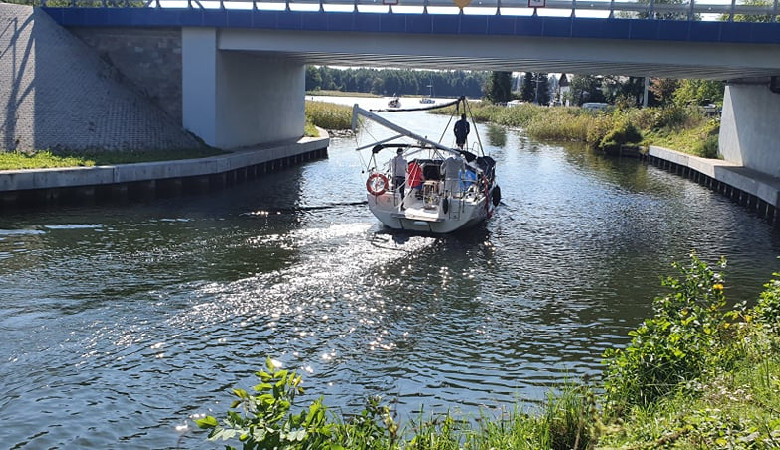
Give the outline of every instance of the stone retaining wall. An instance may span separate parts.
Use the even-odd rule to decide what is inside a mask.
[[[166,112],[128,83],[116,68],[100,57],[98,53],[68,31],[59,26],[43,11],[28,6],[0,3],[0,76],[0,151],[58,149],[148,150],[202,147],[201,143],[181,127],[181,120]],[[175,59],[176,48],[160,51],[160,59]],[[150,62],[149,72],[160,70],[156,63]],[[161,73],[160,78],[172,78],[169,74]],[[162,92],[169,88],[157,86]],[[172,43],[171,39],[160,45]]]

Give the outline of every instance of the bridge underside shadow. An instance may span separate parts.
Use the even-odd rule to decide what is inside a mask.
[[[305,95],[305,67],[303,63],[291,61],[281,57],[260,56],[249,52],[226,51],[218,49],[218,31],[213,28],[183,28],[182,33],[182,122],[184,127],[197,135],[211,146],[227,149],[288,140],[300,137],[303,133]]]

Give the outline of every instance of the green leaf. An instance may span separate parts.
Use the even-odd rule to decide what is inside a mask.
[[[213,428],[218,426],[218,422],[216,418],[212,416],[207,416],[203,418],[196,420],[196,424],[199,428],[204,429],[209,428]]]

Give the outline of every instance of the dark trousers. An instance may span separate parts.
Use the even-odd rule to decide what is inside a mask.
[[[405,183],[405,177],[403,176],[396,176],[393,178],[394,182],[394,187],[396,191],[400,192],[402,199],[404,195]]]

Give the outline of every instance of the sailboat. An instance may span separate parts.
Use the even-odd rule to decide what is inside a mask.
[[[432,84],[426,85],[429,89],[429,93],[428,97],[422,97],[419,102],[422,104],[434,104],[435,100],[433,99]]]
[[[464,148],[451,147],[424,137],[400,126],[377,113],[381,112],[416,111],[456,106],[456,115],[462,107],[465,114],[467,104],[464,96],[456,101],[432,107],[409,110],[387,110],[369,111],[361,108],[356,104],[353,108],[353,129],[357,129],[357,122],[362,118],[370,120],[399,134],[358,148],[359,152],[370,148],[370,155],[366,164],[367,178],[366,183],[368,208],[380,222],[391,228],[436,233],[448,233],[474,226],[489,219],[501,201],[501,191],[496,181],[496,161],[484,152],[477,138],[476,153]],[[402,175],[392,169],[401,160],[406,171]]]

